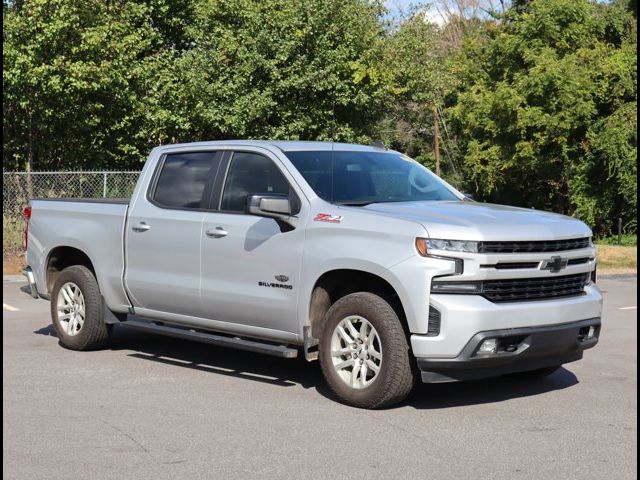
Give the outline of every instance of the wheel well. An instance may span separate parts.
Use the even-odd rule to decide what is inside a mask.
[[[88,268],[93,274],[95,277],[95,271],[92,263],[89,257],[83,252],[77,248],[66,246],[61,246],[53,249],[49,255],[46,271],[46,277],[47,291],[51,293],[57,277],[62,270],[70,266],[77,265],[82,265]]]
[[[317,281],[312,292],[309,314],[312,334],[315,338],[319,338],[322,322],[331,305],[344,296],[357,292],[369,292],[378,295],[386,300],[396,312],[402,324],[406,334],[408,335],[408,326],[404,309],[395,289],[383,278],[365,271],[346,269],[340,269],[324,273]]]

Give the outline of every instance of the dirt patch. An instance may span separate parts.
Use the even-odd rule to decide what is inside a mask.
[[[3,253],[3,275],[13,275],[20,274],[25,265],[24,257],[23,253]]]

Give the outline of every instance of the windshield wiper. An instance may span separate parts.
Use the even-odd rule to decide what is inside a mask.
[[[376,202],[373,201],[356,201],[352,202],[347,202],[339,203],[339,205],[346,206],[366,206]]]

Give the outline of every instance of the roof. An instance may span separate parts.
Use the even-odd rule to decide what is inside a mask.
[[[346,143],[313,141],[293,141],[271,140],[224,140],[220,141],[210,141],[168,145],[164,145],[161,147],[204,147],[227,146],[247,146],[276,147],[285,152],[290,151],[328,151],[332,150],[349,151],[386,151],[378,147]]]

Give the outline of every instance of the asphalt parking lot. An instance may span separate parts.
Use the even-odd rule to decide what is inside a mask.
[[[20,283],[3,281],[3,477],[12,479],[233,478],[297,478],[570,479],[637,478],[637,312],[636,279],[601,279],[600,286],[606,292],[601,343],[579,362],[570,364],[545,380],[526,381],[507,378],[456,384],[420,385],[402,406],[382,411],[365,411],[341,405],[330,398],[316,363],[274,358],[135,332],[121,327],[115,328],[112,349],[98,352],[72,352],[59,347],[50,325],[48,301],[36,301],[19,291]]]

